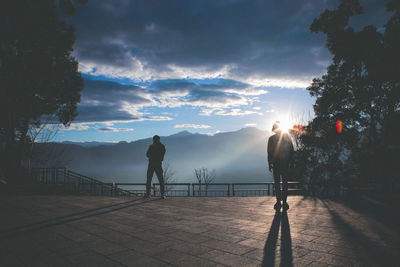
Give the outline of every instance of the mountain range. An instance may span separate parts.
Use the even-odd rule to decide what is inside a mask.
[[[167,151],[164,160],[164,164],[168,164],[170,170],[174,173],[173,182],[195,182],[194,168],[206,167],[210,171],[215,170],[216,174],[215,182],[253,182],[272,181],[272,176],[267,169],[266,145],[268,133],[253,127],[248,127],[237,131],[220,133],[213,135],[198,134],[185,131],[168,136],[162,136],[161,141],[165,146]],[[57,151],[58,165],[98,179],[107,182],[146,182],[147,159],[145,155],[148,147],[152,142],[152,138],[148,138],[131,142],[108,143],[94,142],[70,142],[42,144],[42,148],[53,151]],[[55,155],[50,157],[53,158],[46,161],[48,165],[54,164]]]

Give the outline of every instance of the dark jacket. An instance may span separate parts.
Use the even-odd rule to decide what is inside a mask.
[[[165,146],[161,143],[152,143],[154,144],[150,145],[147,151],[146,155],[149,159],[149,162],[155,163],[158,162],[162,162],[166,151]]]
[[[268,162],[269,164],[274,163],[284,163],[282,162],[288,163],[293,161],[294,151],[293,145],[290,136],[286,133],[282,134],[275,134],[270,137],[268,141]]]

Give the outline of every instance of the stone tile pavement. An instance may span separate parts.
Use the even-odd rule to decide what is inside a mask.
[[[400,266],[400,234],[396,209],[366,198],[332,200],[298,196],[289,196],[290,210],[286,213],[275,213],[273,209],[274,197],[206,197],[202,198],[178,197],[165,199],[120,198],[87,196],[0,196],[0,266],[184,266],[370,266]]]

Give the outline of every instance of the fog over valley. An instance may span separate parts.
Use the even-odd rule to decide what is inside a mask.
[[[167,150],[164,160],[164,164],[168,164],[170,169],[174,173],[173,178],[174,182],[195,182],[194,168],[206,167],[211,171],[215,169],[216,175],[214,182],[255,182],[272,181],[272,175],[267,171],[266,144],[269,133],[253,127],[249,127],[233,132],[218,133],[212,136],[203,134],[192,133],[185,131],[165,137],[161,137],[161,142],[165,145]],[[86,143],[71,142],[42,144],[36,149],[48,151],[41,154],[51,158],[46,161],[49,166],[57,167],[64,166],[72,170],[106,182],[145,182],[147,163],[146,152],[148,147],[152,142],[152,137],[132,142],[120,142],[115,144],[90,142]]]

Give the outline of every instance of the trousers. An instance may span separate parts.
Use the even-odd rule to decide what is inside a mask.
[[[159,182],[160,186],[160,191],[161,195],[164,195],[164,180],[163,175],[162,162],[151,162],[149,161],[147,172],[146,192],[147,195],[150,196],[151,190],[151,186],[152,178],[155,172]]]
[[[287,200],[288,183],[289,163],[283,162],[276,162],[278,163],[273,163],[273,174],[275,186],[275,190],[276,198],[278,202],[282,200],[285,204]],[[282,181],[282,185],[283,185],[281,190],[281,179]]]

